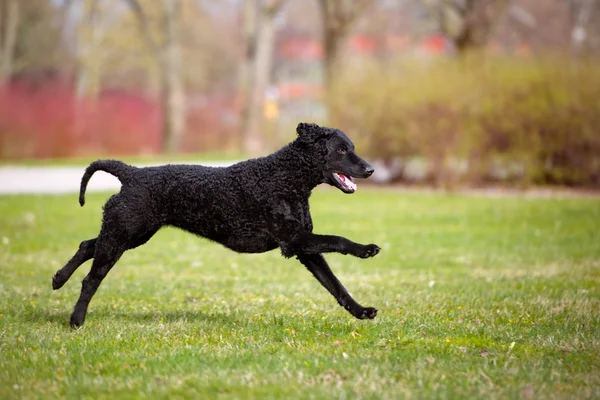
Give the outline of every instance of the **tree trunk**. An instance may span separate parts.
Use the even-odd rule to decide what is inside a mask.
[[[164,42],[158,43],[153,39],[143,8],[138,0],[124,0],[137,17],[141,34],[142,34],[146,43],[155,55],[160,72],[160,78],[161,94],[160,98],[163,117],[162,138],[162,150],[166,152],[173,152],[177,151],[185,129],[186,117],[186,110],[185,95],[182,82],[181,61],[180,19],[182,11],[182,5],[181,0],[162,0],[163,16]]]
[[[253,64],[256,54],[256,37],[257,15],[258,7],[257,0],[244,0],[243,23],[244,56],[240,66],[239,74],[239,87],[241,99],[241,108],[240,112],[241,120],[239,128],[239,145],[241,151],[246,151],[246,146],[245,139],[249,130],[251,89],[253,86]]]
[[[103,54],[106,50],[101,47],[102,42],[106,35],[109,28],[112,15],[110,14],[115,4],[115,0],[92,0],[77,2],[81,8],[79,11],[83,13],[82,21],[77,28],[77,74],[75,86],[76,97],[80,99],[87,97],[93,99],[96,97],[101,87]],[[74,6],[75,2],[69,3],[69,7]],[[104,4],[104,8],[100,7]]]
[[[82,99],[87,96],[90,83],[90,67],[92,54],[95,47],[94,41],[97,35],[97,22],[96,18],[97,8],[97,0],[91,0],[90,5],[90,9],[86,11],[86,3],[82,2],[81,11],[84,15],[82,21],[76,29],[77,35],[77,56],[75,92],[77,99]],[[87,29],[91,30],[90,38],[87,38],[86,31]],[[86,12],[88,13],[87,18],[84,17]]]
[[[468,52],[478,50],[486,44],[481,43],[475,39],[473,29],[469,26],[465,26],[463,30],[460,33],[460,34],[453,38],[454,45],[459,56],[460,55],[464,55]]]
[[[332,86],[338,66],[342,46],[348,35],[352,26],[356,21],[370,5],[374,3],[374,0],[320,0],[319,2],[323,31],[325,82],[327,93]]]
[[[13,68],[13,60],[15,48],[19,16],[19,5],[18,0],[8,0],[6,4],[5,30],[3,33],[3,39],[2,48],[0,54],[1,61],[0,70],[0,83],[4,83],[11,77]]]
[[[177,151],[185,129],[186,108],[181,73],[181,59],[179,18],[181,11],[181,4],[180,0],[163,0],[164,14],[165,43],[161,59],[161,67],[163,87],[161,99],[163,115],[163,150],[169,153]]]
[[[247,153],[251,155],[260,155],[264,150],[264,139],[261,133],[263,118],[263,109],[265,92],[269,84],[272,67],[274,44],[274,35],[275,31],[274,18],[281,5],[281,1],[271,1],[266,5],[261,5],[258,17],[257,32],[255,38],[256,51],[252,71],[251,86],[248,107],[247,125],[244,137],[244,148]]]
[[[326,88],[330,89],[335,75],[336,68],[340,54],[340,44],[345,38],[346,34],[345,32],[337,31],[331,27],[325,26],[324,45],[324,58],[325,80],[325,84]]]

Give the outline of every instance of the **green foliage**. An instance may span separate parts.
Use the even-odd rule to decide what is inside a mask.
[[[542,59],[508,59],[467,57],[462,59],[453,59],[398,63],[385,67],[378,65],[362,66],[361,70],[348,71],[338,80],[330,99],[332,117],[337,125],[353,133],[353,137],[363,137],[371,156],[387,160],[398,158],[424,158],[430,167],[429,178],[440,185],[452,184],[461,180],[476,184],[484,181],[501,180],[521,183],[583,185],[600,186],[600,66],[596,60]]]
[[[101,207],[108,194],[89,194],[85,208],[79,208],[75,196],[0,196],[0,398],[324,398],[476,398],[487,399],[526,398],[598,398],[600,388],[600,281],[600,206],[598,199],[489,198],[452,195],[409,194],[391,191],[360,190],[354,196],[344,196],[334,190],[318,190],[311,199],[316,232],[340,234],[361,242],[380,243],[383,252],[373,259],[363,260],[341,255],[327,255],[333,269],[360,303],[381,309],[375,321],[358,321],[349,316],[296,260],[283,259],[276,251],[261,255],[240,255],[176,229],[163,229],[147,245],[126,253],[108,276],[92,302],[85,327],[75,332],[68,327],[68,319],[90,263],[83,265],[61,291],[51,291],[51,276],[71,257],[81,240],[93,237],[100,227]]]

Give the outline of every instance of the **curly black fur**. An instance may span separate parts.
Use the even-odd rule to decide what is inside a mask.
[[[347,193],[354,192],[352,185],[344,185],[333,173],[340,173],[348,177],[366,178],[372,174],[374,168],[355,154],[353,144],[342,131],[313,124],[301,123],[297,126],[298,138],[280,150],[268,156],[241,162],[226,168],[216,168],[194,165],[166,165],[157,167],[137,168],[115,160],[101,160],[91,163],[82,177],[79,201],[83,207],[86,187],[91,176],[100,169],[117,177],[122,183],[121,191],[110,198],[105,205],[101,231],[97,238],[83,241],[75,255],[53,278],[52,285],[55,290],[61,288],[80,265],[90,259],[94,259],[91,270],[83,280],[81,294],[71,318],[71,326],[77,327],[83,324],[89,303],[103,279],[125,251],[146,243],[162,226],[171,225],[217,242],[237,252],[258,253],[269,251],[279,247],[285,257],[296,256],[345,309],[358,318],[375,318],[377,309],[363,307],[352,298],[330,269],[321,253],[334,252],[365,258],[375,256],[381,248],[373,244],[363,245],[338,236],[314,234],[308,201],[312,190],[321,183],[327,183]]]

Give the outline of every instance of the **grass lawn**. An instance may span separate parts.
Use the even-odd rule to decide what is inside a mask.
[[[350,197],[333,190],[317,190],[311,200],[316,233],[341,234],[359,242],[380,244],[383,252],[375,258],[364,260],[335,254],[326,256],[333,270],[360,303],[381,310],[376,320],[359,321],[347,314],[298,261],[283,259],[277,251],[260,255],[239,255],[207,241],[171,228],[162,230],[147,245],[125,254],[103,283],[91,305],[84,328],[73,332],[67,323],[90,263],[83,265],[61,291],[51,291],[51,276],[71,257],[82,239],[92,238],[98,233],[103,202],[109,194],[88,194],[85,208],[78,207],[76,196],[0,196],[0,399],[82,397],[115,399],[148,396],[155,398],[440,398],[600,398],[600,199],[571,198],[567,199],[491,198],[456,195],[407,193],[360,188]]]

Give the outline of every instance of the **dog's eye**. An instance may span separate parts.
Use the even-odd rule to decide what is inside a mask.
[[[346,154],[346,149],[342,148],[338,148],[337,151],[340,154]]]

